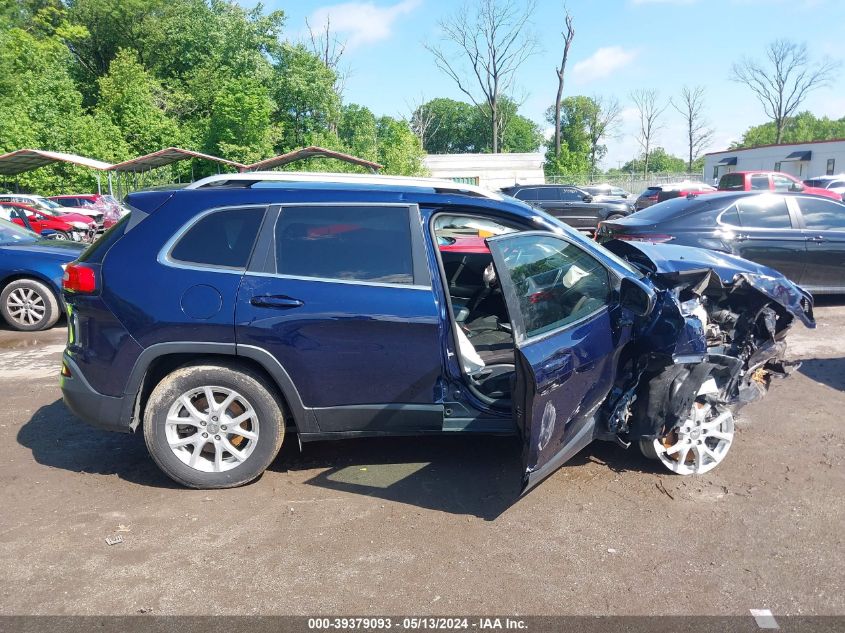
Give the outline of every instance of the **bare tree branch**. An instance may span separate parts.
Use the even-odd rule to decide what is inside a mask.
[[[512,0],[477,0],[473,6],[465,5],[452,17],[440,22],[441,45],[424,45],[432,54],[438,68],[454,81],[460,91],[466,95],[476,107],[483,108],[490,121],[491,146],[493,153],[497,153],[503,128],[499,106],[501,95],[511,92],[516,72],[525,61],[538,50],[537,40],[527,30],[535,5],[535,0],[516,2]]]
[[[309,35],[308,45],[312,53],[329,69],[335,73],[335,89],[338,94],[342,94],[348,77],[348,69],[341,67],[341,61],[346,49],[346,41],[339,38],[331,29],[331,17],[327,15],[325,24],[319,30],[315,30],[307,19],[305,20]]]
[[[780,39],[769,44],[766,50],[767,63],[762,63],[756,60],[746,58],[732,66],[731,79],[747,86],[755,95],[762,105],[765,113],[776,125],[776,143],[781,143],[786,122],[795,112],[811,91],[830,85],[839,67],[839,63],[826,58],[815,64],[810,62],[806,45]]]
[[[570,48],[575,35],[573,18],[567,7],[564,7],[565,15],[565,29],[562,33],[564,40],[564,47],[560,66],[556,68],[556,73],[558,80],[558,85],[555,103],[554,133],[555,157],[559,158],[561,149],[561,102],[563,94],[565,73],[569,55]]]
[[[658,91],[654,90],[640,89],[631,93],[631,98],[638,112],[640,123],[637,139],[644,153],[644,174],[647,178],[650,153],[653,142],[657,132],[662,128],[659,118],[668,107],[668,103],[660,104]]]
[[[620,121],[622,109],[618,101],[614,98],[605,98],[593,95],[592,100],[596,107],[589,110],[585,121],[587,134],[590,144],[590,160],[591,172],[595,172],[598,162],[606,152],[606,147],[602,145],[602,141],[606,138],[614,136]]]
[[[673,107],[683,118],[687,130],[688,152],[688,172],[692,173],[694,162],[711,141],[714,133],[705,116],[705,88],[701,86],[693,87],[683,86],[678,102],[669,100]]]
[[[419,139],[423,149],[427,151],[426,144],[429,138],[438,131],[442,122],[437,118],[435,114],[428,106],[428,102],[422,93],[417,102],[405,102],[411,114],[408,120],[410,126],[412,130]]]

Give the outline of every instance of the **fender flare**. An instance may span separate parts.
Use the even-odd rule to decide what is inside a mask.
[[[167,342],[155,344],[145,348],[136,360],[126,385],[123,409],[124,419],[132,419],[131,429],[135,430],[140,422],[139,407],[143,383],[150,366],[156,359],[175,354],[193,354],[202,355],[209,354],[247,358],[256,362],[267,372],[284,398],[298,431],[302,433],[315,433],[319,432],[313,410],[305,406],[297,389],[289,374],[273,355],[262,348],[232,343],[215,343],[192,341],[183,342]]]

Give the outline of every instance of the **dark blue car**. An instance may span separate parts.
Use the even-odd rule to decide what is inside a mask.
[[[63,312],[62,279],[65,265],[78,257],[84,247],[76,243],[65,241],[44,239],[40,236],[11,222],[0,219],[0,312],[8,325],[16,330],[35,331],[50,328],[57,322]]]
[[[722,462],[734,438],[733,409],[765,392],[773,375],[789,370],[783,360],[785,332],[796,318],[813,327],[812,297],[774,271],[747,261],[695,249],[615,242],[603,248],[543,212],[512,199],[446,181],[383,177],[253,173],[215,176],[182,189],[135,193],[126,198],[133,210],[66,270],[65,294],[69,309],[69,336],[61,373],[65,403],[80,417],[107,430],[142,431],[153,459],[173,480],[195,488],[224,488],[254,480],[273,462],[286,434],[296,433],[300,442],[365,436],[458,433],[518,434],[522,437],[525,490],[544,478],[594,439],[635,444],[678,474],[705,472]]]

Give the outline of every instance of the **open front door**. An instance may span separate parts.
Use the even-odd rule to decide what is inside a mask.
[[[523,493],[552,473],[593,439],[594,415],[613,385],[618,342],[614,343],[611,321],[611,303],[614,295],[611,275],[599,260],[580,246],[561,237],[542,232],[522,232],[489,239],[488,243],[507,304],[514,333],[517,374],[513,403],[515,416],[523,438]]]

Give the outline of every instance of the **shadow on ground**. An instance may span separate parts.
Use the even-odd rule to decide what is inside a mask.
[[[803,360],[799,371],[811,379],[819,383],[824,384],[841,391],[845,391],[845,358],[834,358],[830,359],[811,359]]]
[[[515,437],[466,436],[446,436],[373,438],[307,443],[301,453],[294,436],[290,435],[269,470],[279,472],[320,471],[305,481],[308,485],[372,497],[454,514],[472,515],[492,521],[518,500],[521,490],[521,442]],[[122,479],[140,485],[163,488],[179,488],[154,465],[140,436],[98,430],[83,423],[70,413],[60,399],[38,409],[18,432],[17,441],[29,449],[38,464],[75,472],[117,476]],[[658,466],[642,457],[634,446],[627,451],[615,445],[597,441],[570,460],[565,469],[585,468],[588,463],[597,463],[616,471],[660,472]]]
[[[108,475],[116,475],[122,479],[141,485],[168,488],[178,487],[156,467],[149,456],[142,438],[134,435],[104,431],[87,425],[71,414],[62,401],[58,399],[50,404],[40,407],[20,429],[17,436],[18,443],[30,449],[36,462],[43,465],[75,472]]]
[[[521,444],[517,438],[475,436],[433,436],[421,438],[375,438],[306,444],[301,455],[288,445],[271,468],[279,471],[322,470],[305,483],[332,490],[357,494],[454,514],[468,514],[487,520],[494,520],[520,498],[522,473]],[[618,446],[598,441],[587,447],[566,464],[563,469],[585,468],[588,463],[598,463],[615,471],[660,472],[659,465],[643,458],[635,447],[627,451]]]

